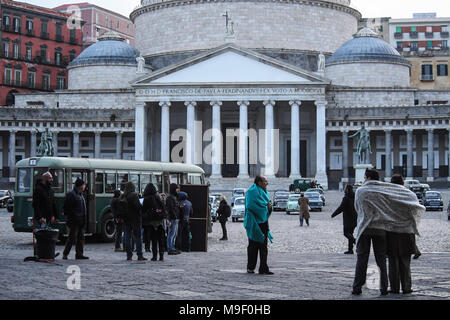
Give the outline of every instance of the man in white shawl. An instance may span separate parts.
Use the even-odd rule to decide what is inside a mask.
[[[366,182],[357,191],[355,197],[355,208],[358,214],[357,235],[357,261],[352,294],[359,295],[362,293],[362,287],[366,281],[366,275],[371,243],[373,243],[375,259],[380,270],[380,291],[382,295],[387,295],[388,281],[386,259],[387,251],[386,232],[411,233],[419,235],[417,227],[420,217],[425,210],[419,203],[414,193],[402,186],[389,183],[379,182],[379,173],[375,170],[367,170],[365,176]]]

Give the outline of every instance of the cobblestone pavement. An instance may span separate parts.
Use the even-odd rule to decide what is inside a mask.
[[[229,241],[221,241],[221,226],[216,222],[209,237],[208,253],[186,253],[176,256],[166,256],[164,262],[150,262],[125,261],[125,253],[113,253],[113,245],[88,241],[84,251],[91,259],[87,261],[73,260],[74,251],[67,261],[59,259],[53,264],[23,262],[24,257],[32,255],[31,234],[14,233],[10,223],[10,214],[0,208],[0,299],[147,299],[166,300],[179,299],[196,300],[200,299],[285,300],[320,299],[450,299],[450,225],[446,212],[427,212],[421,222],[419,229],[422,235],[418,240],[418,245],[423,254],[420,259],[412,261],[413,295],[391,295],[381,298],[376,287],[369,283],[370,288],[364,288],[362,297],[353,297],[350,293],[353,279],[356,256],[347,256],[342,254],[346,249],[346,240],[342,234],[342,216],[331,220],[330,215],[340,202],[342,193],[329,190],[326,194],[327,204],[322,213],[312,212],[311,227],[299,227],[298,216],[277,212],[272,215],[270,225],[274,238],[274,243],[269,245],[269,265],[275,276],[250,275],[246,273],[246,255],[247,239],[241,222],[228,222]],[[66,273],[68,266],[77,265],[81,272],[81,290],[69,290],[66,283],[71,274]],[[450,191],[444,191],[445,204],[450,200]],[[376,267],[372,255],[369,262],[371,270]],[[57,251],[62,252],[63,246],[57,246]]]

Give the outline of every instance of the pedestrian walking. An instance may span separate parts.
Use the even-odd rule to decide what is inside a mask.
[[[220,200],[219,207],[217,210],[218,219],[221,225],[222,229],[223,236],[220,240],[224,241],[228,241],[226,225],[228,219],[231,215],[231,209],[227,202],[226,198],[225,196],[221,196]]]
[[[404,233],[389,231],[387,233],[387,250],[389,266],[389,272],[390,292],[396,294],[400,293],[400,283],[401,285],[403,294],[407,294],[412,293],[412,283],[410,263],[411,263],[411,255],[416,254],[418,250],[416,244],[415,234],[412,228],[409,233]],[[401,175],[396,174],[392,176],[391,183],[402,186],[404,186],[404,181]],[[397,213],[404,214],[405,219],[413,219],[408,212],[409,209],[407,207]],[[411,221],[411,225],[416,222]]]
[[[180,214],[180,211],[178,199],[178,194],[180,190],[179,186],[176,184],[170,184],[170,193],[167,197],[166,202],[166,206],[169,222],[168,234],[167,239],[167,249],[169,255],[175,255],[181,253],[175,249],[175,244],[178,233],[178,226]]]
[[[184,252],[190,252],[191,244],[190,222],[190,218],[193,214],[193,209],[192,204],[189,200],[188,194],[184,192],[179,192],[180,216],[180,226],[179,230],[180,230],[179,234],[180,238],[180,250]]]
[[[356,240],[353,235],[355,229],[357,225],[357,213],[354,204],[355,199],[355,195],[353,191],[353,186],[349,184],[345,189],[345,194],[340,205],[334,212],[331,217],[332,219],[342,213],[343,213],[344,236],[348,239],[348,250],[343,254],[354,254],[353,247],[356,242]]]
[[[355,197],[355,208],[358,214],[357,237],[356,235],[357,247],[357,260],[352,294],[359,295],[362,293],[362,287],[366,281],[367,268],[371,243],[373,244],[375,259],[380,271],[380,291],[382,295],[388,294],[388,278],[386,262],[387,250],[387,232],[412,233],[418,234],[417,225],[418,220],[426,209],[418,203],[417,198],[414,193],[401,186],[390,183],[380,182],[378,171],[371,169],[367,169],[365,175],[365,182],[357,191]]]
[[[137,255],[139,261],[143,261],[148,260],[143,256],[142,247],[142,240],[141,236],[142,226],[142,206],[139,200],[138,194],[135,192],[136,186],[131,182],[126,182],[124,193],[119,197],[118,204],[119,216],[122,216],[124,221],[125,235],[124,233],[126,250],[127,256],[127,260],[132,260],[133,251],[132,250],[132,240],[133,238],[136,248]]]
[[[121,190],[116,190],[115,189],[113,198],[110,201],[110,206],[113,216],[116,229],[115,238],[115,252],[122,252],[125,250],[121,248],[121,245],[123,241],[123,218],[119,217],[117,208],[118,200],[121,194]],[[124,244],[123,247],[125,248]]]
[[[158,254],[158,248],[159,250],[159,260],[162,261],[164,260],[164,236],[163,221],[166,217],[166,211],[163,203],[161,199],[157,193],[156,187],[150,182],[146,187],[144,191],[143,212],[143,221],[144,219],[149,222],[146,228],[152,245],[152,250],[153,256],[151,260],[156,262]]]
[[[54,193],[51,187],[53,180],[53,175],[49,172],[45,172],[41,178],[37,180],[33,194],[32,205],[34,212],[34,217],[35,225],[49,224],[53,222],[59,223],[59,217],[56,206],[56,202],[54,197]]]
[[[69,235],[63,254],[63,259],[67,260],[68,256],[73,245],[75,244],[76,248],[76,252],[75,259],[90,259],[83,254],[84,248],[84,237],[86,222],[87,211],[86,202],[83,193],[86,187],[86,183],[80,179],[76,179],[73,190],[69,192],[66,196],[63,207],[64,213],[67,218],[66,225],[69,229]]]
[[[248,257],[247,270],[248,273],[253,274],[256,267],[258,254],[259,253],[260,259],[259,274],[271,275],[274,273],[270,271],[267,263],[268,251],[267,247],[268,239],[272,242],[272,236],[270,232],[268,221],[272,211],[272,207],[269,194],[267,190],[268,182],[266,177],[262,176],[256,176],[253,187],[250,187],[245,196],[245,205],[244,226],[249,240],[249,244],[247,250]]]
[[[299,217],[300,227],[302,227],[305,220],[308,227],[309,227],[310,211],[309,203],[309,199],[305,197],[303,193],[300,196],[299,200],[298,198],[299,210]]]

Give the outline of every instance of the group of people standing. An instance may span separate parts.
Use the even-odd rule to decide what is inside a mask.
[[[152,252],[152,261],[157,261],[159,251],[159,261],[164,261],[164,252],[168,252],[169,255],[176,255],[181,253],[181,251],[190,252],[190,230],[189,219],[193,213],[192,204],[188,199],[187,193],[180,191],[180,187],[176,184],[170,184],[170,195],[158,194],[155,184],[149,183],[144,190],[142,204],[132,182],[128,182],[125,186],[124,192],[116,191],[110,205],[116,224],[116,236],[115,251],[126,251],[127,256],[127,260],[132,260],[133,248],[135,245],[138,261],[147,260],[143,255],[142,241],[144,243],[146,252]],[[123,240],[123,249],[120,247],[122,240],[121,238],[122,230],[124,235]]]
[[[369,168],[365,174],[365,182],[354,194],[352,186],[348,185],[345,190],[345,195],[341,204],[332,215],[332,219],[343,212],[344,230],[344,235],[348,240],[348,250],[344,254],[353,254],[353,247],[356,243],[357,260],[352,294],[357,295],[362,294],[362,287],[366,282],[371,243],[373,247],[376,263],[379,269],[381,296],[390,293],[399,294],[401,285],[403,294],[412,293],[412,285],[410,264],[412,254],[416,260],[421,254],[417,247],[415,238],[419,233],[417,227],[419,220],[425,209],[419,202],[415,194],[404,187],[404,181],[402,175],[394,175],[389,183],[380,181],[379,173],[375,170]],[[352,236],[357,227],[357,237]],[[389,267],[386,266],[388,259]],[[390,284],[390,291],[387,290]]]

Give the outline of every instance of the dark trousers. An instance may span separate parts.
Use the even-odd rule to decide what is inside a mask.
[[[123,222],[118,222],[120,223],[116,223],[116,227],[115,242],[115,247],[116,249],[120,249],[121,248],[121,244],[123,240],[122,234],[123,232]]]
[[[227,232],[226,225],[226,221],[222,221],[224,222],[220,222],[222,228],[223,236],[222,238],[225,239],[227,239]]]
[[[269,229],[268,222],[262,224],[258,224],[265,236],[264,243],[259,243],[249,239],[249,244],[247,249],[248,257],[248,261],[247,270],[255,270],[257,262],[258,252],[260,256],[260,263],[259,272],[261,273],[270,271],[267,263],[268,251],[267,247],[268,241],[268,231]]]
[[[154,228],[150,225],[145,225],[147,226],[143,226],[143,242],[145,246],[145,250],[149,251],[150,250],[151,236],[151,229]]]
[[[132,240],[133,240],[136,246],[138,258],[143,256],[142,250],[141,229],[141,224],[139,223],[135,223],[133,224],[124,224],[125,230],[125,247],[127,254],[127,258],[131,258],[133,250],[132,249]]]
[[[309,218],[303,218],[302,216],[299,218],[300,222],[300,226],[303,226],[304,219],[306,222],[307,226],[309,226]]]
[[[400,292],[400,283],[403,292],[407,292],[411,291],[412,284],[410,264],[411,260],[411,255],[407,255],[403,256],[388,256],[389,264],[389,279],[391,291],[396,292]]]
[[[165,239],[164,234],[164,230],[162,226],[159,226],[156,230],[153,226],[149,226],[149,236],[151,240],[152,246],[153,259],[154,258],[156,258],[158,253],[158,248],[160,257],[163,257],[165,248],[164,243]]]
[[[371,244],[373,244],[375,259],[380,271],[380,291],[387,291],[388,285],[388,280],[386,260],[386,251],[387,245],[385,233],[376,235],[372,234],[363,234],[359,239],[357,246],[357,259],[355,275],[353,286],[353,290],[361,290],[362,286],[366,283],[367,270]]]
[[[179,244],[179,249],[183,251],[188,252],[190,251],[191,243],[189,235],[190,233],[190,224],[188,220],[180,220],[178,236]]]
[[[74,244],[76,245],[76,257],[83,256],[84,240],[84,226],[78,225],[72,225],[69,227],[69,235],[65,248],[62,255],[66,256],[69,254],[71,249]]]
[[[355,227],[351,228],[344,228],[344,235],[348,240],[348,251],[353,251],[353,247],[355,243],[355,239],[353,235]]]

